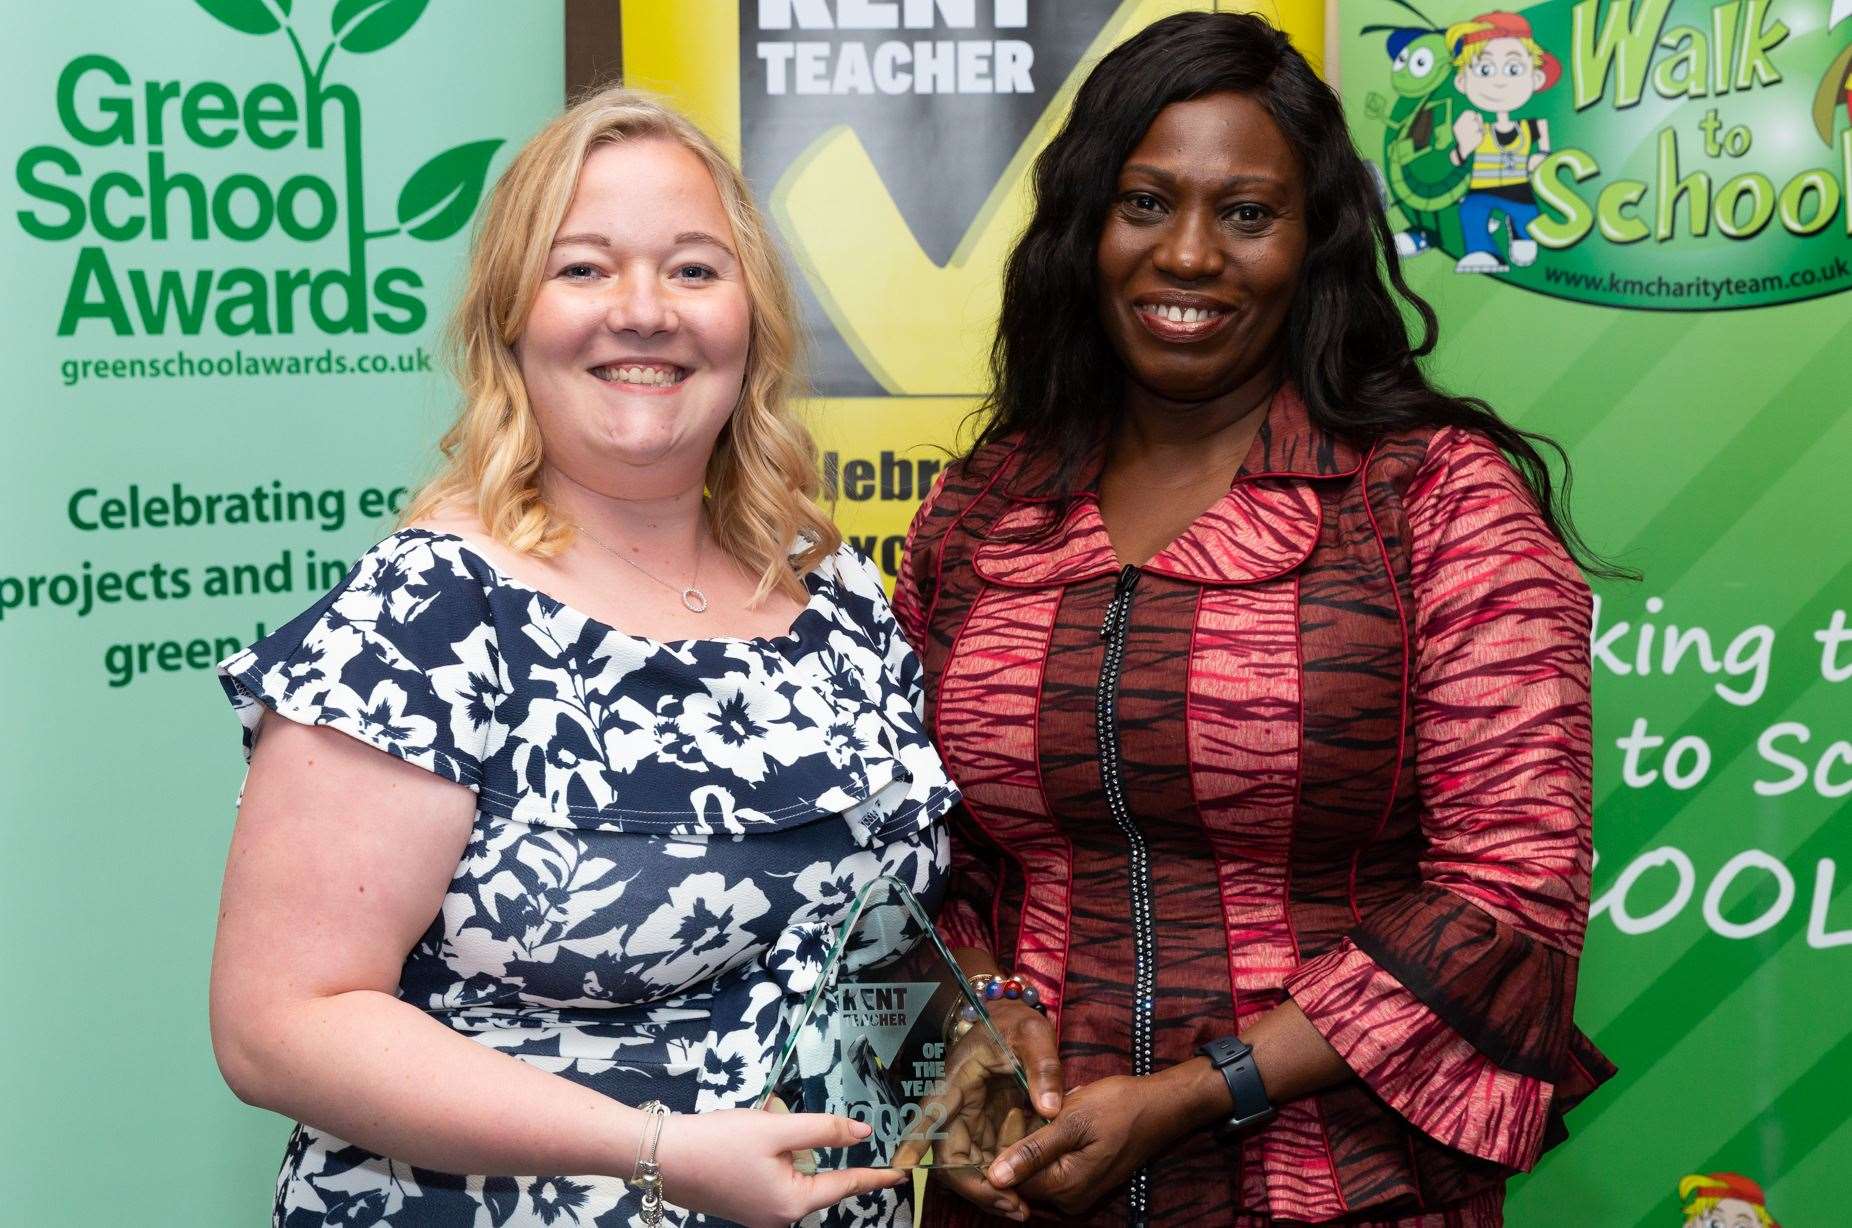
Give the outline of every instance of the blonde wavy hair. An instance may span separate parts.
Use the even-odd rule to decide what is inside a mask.
[[[1521,28],[1486,19],[1488,15],[1450,25],[1444,32],[1444,40],[1452,52],[1454,67],[1466,68],[1480,52],[1484,42],[1496,37],[1511,37],[1519,40],[1532,58],[1533,64],[1543,65],[1547,52],[1532,35],[1527,22]],[[1498,17],[1510,16],[1502,13]]]
[[[800,337],[795,299],[768,229],[740,172],[696,125],[656,99],[621,86],[587,95],[544,128],[520,151],[495,185],[473,236],[466,281],[448,332],[449,357],[464,394],[462,410],[439,444],[445,464],[408,504],[403,524],[446,510],[473,510],[491,537],[515,550],[545,558],[569,546],[575,530],[548,507],[540,489],[543,443],[513,351],[540,286],[548,251],[571,202],[582,166],[598,146],[639,138],[671,139],[701,158],[713,180],[732,230],[750,306],[749,348],[739,404],[723,429],[705,471],[708,528],[722,549],[760,579],[755,604],[775,589],[801,602],[809,598],[801,578],[840,546],[841,534],[816,503],[822,487],[815,445],[792,403],[799,377]]]

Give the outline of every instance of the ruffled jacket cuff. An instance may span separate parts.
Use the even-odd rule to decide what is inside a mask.
[[[1346,939],[1338,948],[1300,967],[1285,981],[1290,995],[1317,1030],[1379,1098],[1426,1135],[1451,1148],[1515,1169],[1528,1169],[1539,1155],[1554,1090],[1550,1083],[1502,1069],[1452,1029],[1403,986]]]
[[[1502,925],[1479,908],[1442,890],[1427,888],[1369,916],[1340,945],[1289,973],[1284,986],[1305,1016],[1371,1090],[1413,1126],[1443,1145],[1518,1171],[1531,1169],[1542,1151],[1563,1137],[1561,1115],[1613,1073],[1613,1068],[1571,1022],[1577,962],[1566,953]]]

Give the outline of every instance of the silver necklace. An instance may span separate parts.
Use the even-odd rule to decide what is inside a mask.
[[[575,522],[574,527],[595,545],[638,571],[653,581],[677,593],[684,607],[692,613],[698,614],[706,612],[709,603],[706,595],[697,585],[704,535],[698,533],[695,554],[695,566],[689,584],[683,588],[658,577],[624,554],[603,542],[582,525]]]

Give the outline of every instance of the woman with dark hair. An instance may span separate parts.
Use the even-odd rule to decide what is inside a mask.
[[[1589,593],[1573,561],[1587,558],[1533,436],[1430,384],[1419,364],[1435,343],[1435,314],[1405,283],[1377,194],[1331,92],[1281,33],[1251,15],[1191,13],[1157,22],[1100,62],[1035,171],[1035,213],[1007,268],[987,425],[972,452],[947,473],[916,517],[895,607],[924,659],[934,733],[964,797],[942,930],[975,973],[1022,978],[1047,1014],[1007,999],[997,1009],[1050,1123],[1003,1152],[985,1175],[943,1176],[966,1200],[930,1199],[928,1220],[1053,1216],[1061,1223],[1499,1225],[1505,1181],[1562,1136],[1561,1115],[1613,1072],[1571,1019],[1590,873]],[[1402,303],[1422,325],[1411,344]]]

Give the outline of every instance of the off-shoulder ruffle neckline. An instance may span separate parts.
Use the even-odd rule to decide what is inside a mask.
[[[772,636],[751,637],[719,636],[658,640],[624,631],[579,609],[537,586],[512,576],[463,536],[445,531],[411,528],[401,530],[392,537],[406,539],[419,537],[452,543],[483,568],[497,585],[531,594],[557,610],[576,618],[595,630],[645,647],[673,653],[705,645],[736,645],[781,651],[803,644],[819,619],[826,627],[830,621],[820,608],[823,579],[820,567],[802,578],[810,598],[785,633]]]

